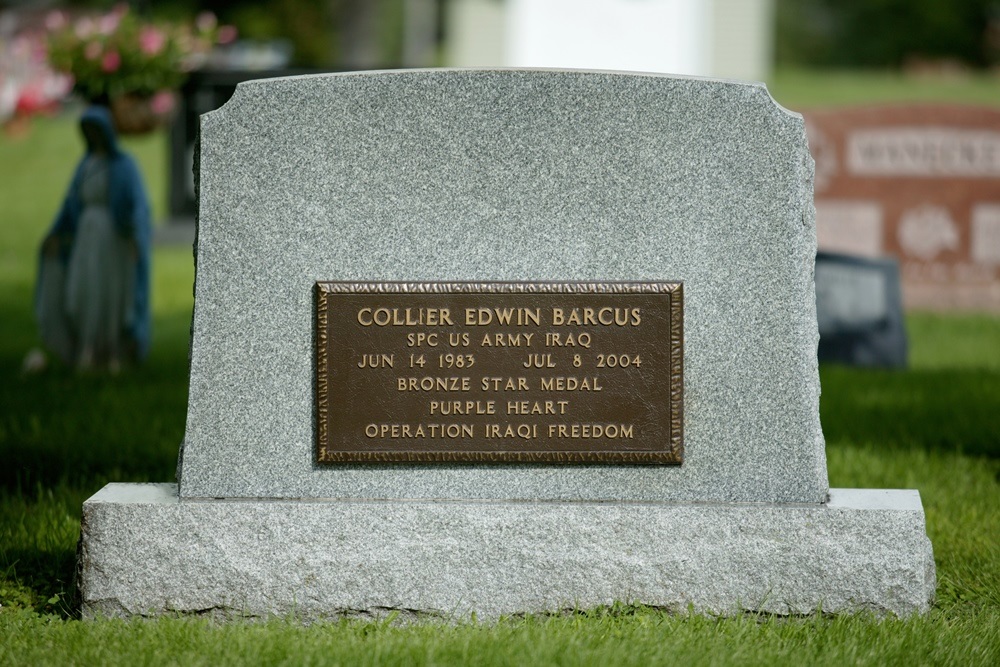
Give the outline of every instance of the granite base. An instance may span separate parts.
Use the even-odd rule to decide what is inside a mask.
[[[935,592],[935,568],[918,491],[833,489],[826,505],[768,504],[304,500],[180,500],[174,484],[110,484],[84,503],[78,577],[84,618],[206,613],[223,617],[289,615],[310,619],[348,615],[431,614],[453,619],[590,607],[618,601],[723,614],[754,610],[783,614],[870,611],[903,616],[928,610]]]

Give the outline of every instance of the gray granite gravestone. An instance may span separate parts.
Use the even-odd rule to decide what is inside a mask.
[[[625,601],[729,613],[750,609],[789,613],[869,609],[905,614],[927,610],[935,588],[934,565],[917,492],[829,489],[818,409],[812,170],[801,117],[777,106],[762,85],[651,75],[571,71],[429,70],[309,76],[242,83],[224,108],[203,116],[197,165],[200,201],[189,407],[177,485],[110,485],[85,503],[79,579],[85,616],[207,611],[228,615],[294,614],[313,617],[405,610],[420,613],[492,616]],[[423,464],[316,465],[315,283],[328,280],[372,283],[442,281],[682,281],[684,286],[684,456],[681,465]]]

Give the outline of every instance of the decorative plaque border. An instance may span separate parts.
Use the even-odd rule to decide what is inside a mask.
[[[315,285],[316,305],[316,464],[451,463],[611,464],[682,464],[683,455],[683,282],[672,282],[400,282],[317,281]],[[395,293],[434,294],[489,294],[546,293],[569,294],[625,294],[646,293],[670,295],[669,362],[668,378],[670,435],[663,451],[578,451],[572,452],[532,451],[507,451],[485,452],[444,450],[431,452],[355,452],[331,451],[328,447],[329,404],[328,315],[330,294],[391,294]]]

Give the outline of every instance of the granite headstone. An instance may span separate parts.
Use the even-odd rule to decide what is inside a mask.
[[[188,418],[176,485],[110,485],[85,503],[80,582],[85,616],[205,611],[226,615],[296,614],[307,617],[408,612],[489,616],[627,601],[728,613],[751,609],[790,613],[871,609],[901,614],[926,611],[934,592],[934,565],[917,492],[829,489],[819,413],[811,160],[801,117],[776,105],[763,85],[664,76],[581,71],[415,70],[297,77],[242,83],[225,107],[203,116],[197,163],[199,211]],[[683,283],[683,460],[680,465],[427,463],[316,464],[316,284],[325,281],[389,284],[440,282]],[[669,391],[665,381],[637,391]]]

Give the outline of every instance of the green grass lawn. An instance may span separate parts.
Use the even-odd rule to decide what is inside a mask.
[[[905,76],[889,71],[831,71],[820,73],[808,70],[785,69],[776,71],[768,82],[768,87],[773,97],[785,107],[795,110],[832,106],[844,106],[858,104],[889,104],[913,102],[1000,106],[1000,77],[989,74],[956,75],[944,78]]]
[[[938,601],[929,615],[905,619],[854,616],[789,618],[752,614],[726,619],[629,606],[479,623],[401,625],[383,622],[341,621],[303,626],[288,618],[263,623],[220,625],[199,617],[84,623],[74,619],[71,583],[82,501],[109,481],[171,481],[185,417],[192,266],[189,248],[158,247],[154,259],[154,343],[147,365],[116,378],[77,375],[64,369],[25,379],[19,371],[23,354],[36,343],[30,308],[37,244],[53,216],[81,147],[70,117],[37,122],[28,137],[0,140],[0,409],[0,664],[562,664],[1000,664],[1000,318],[988,315],[909,315],[912,367],[904,372],[823,368],[821,414],[827,441],[831,486],[920,489],[938,572]],[[144,166],[157,212],[163,215],[165,137],[155,136],[126,143]],[[779,101],[794,108],[823,102],[829,89],[811,80],[788,84],[799,72],[771,87]],[[861,77],[842,85],[869,90],[891,84]],[[948,93],[943,98],[976,101],[982,89],[977,82],[968,94]]]

